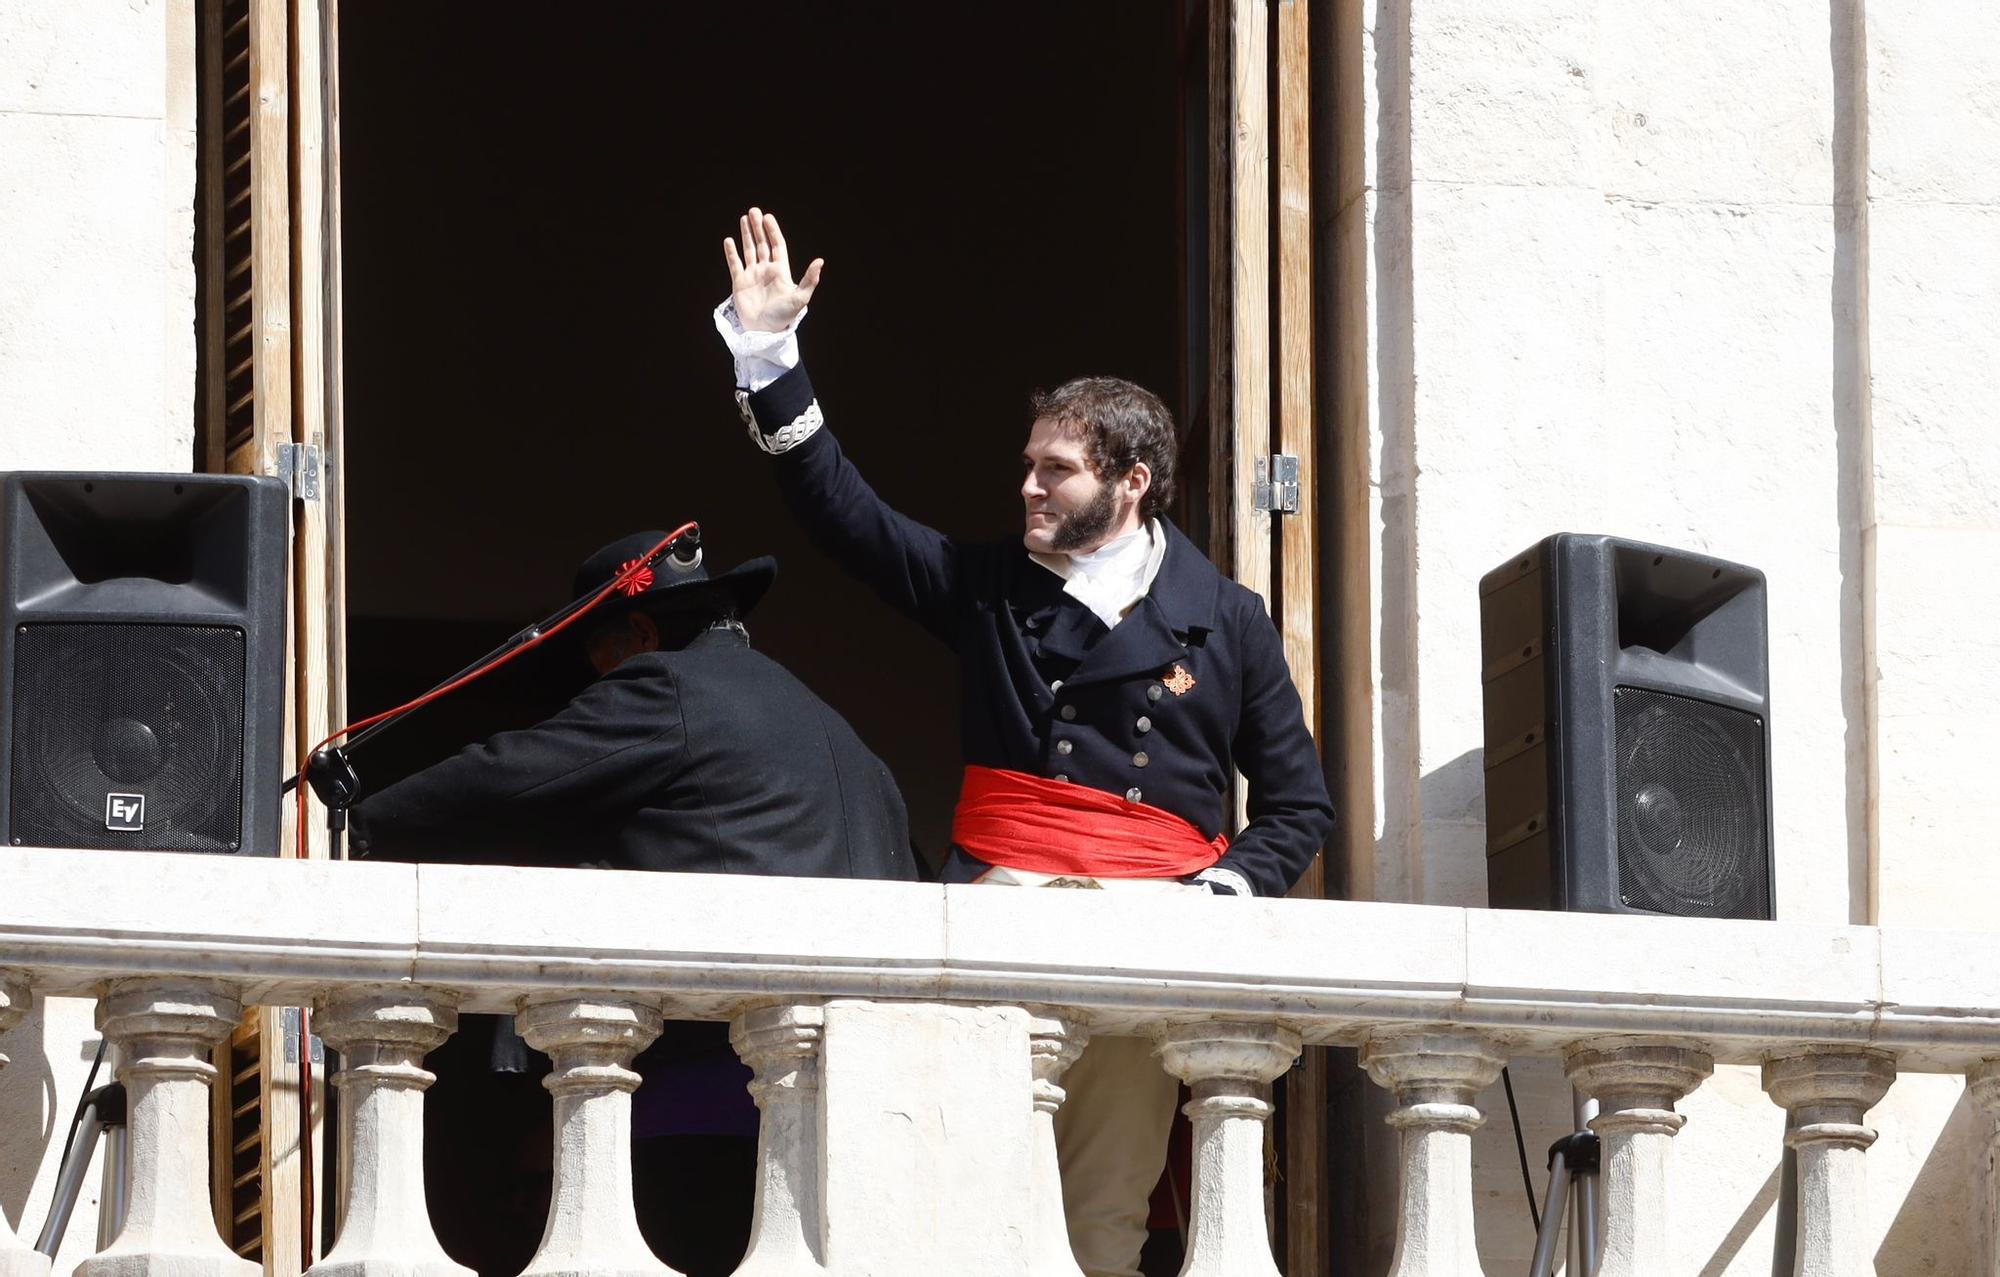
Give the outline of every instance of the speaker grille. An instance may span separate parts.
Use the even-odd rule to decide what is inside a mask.
[[[14,845],[149,850],[231,852],[241,844],[245,657],[243,632],[232,628],[137,624],[64,624],[23,625],[17,635],[13,695],[15,711],[8,835]],[[112,795],[141,795],[144,809],[123,800],[114,820]]]
[[[1770,916],[1763,721],[1756,715],[1696,700],[1629,687],[1615,688],[1618,892],[1627,907],[1671,915],[1762,919]]]

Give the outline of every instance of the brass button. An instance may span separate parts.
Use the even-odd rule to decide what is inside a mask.
[[[1138,733],[1143,734],[1149,732],[1152,728],[1152,724],[1150,718],[1146,716],[1142,716],[1137,719],[1135,726]]]
[[[1155,702],[1159,701],[1164,691],[1163,685],[1157,683],[1148,687],[1146,694],[1149,701]]]
[[[1051,692],[1057,692],[1064,686],[1064,680],[1060,679],[1056,679],[1051,684]]]
[[[1069,777],[1065,774],[1058,773],[1052,778],[1057,782],[1067,783],[1069,781]]]
[[[1134,754],[1132,758],[1132,762],[1135,767],[1144,767],[1149,763],[1149,758],[1146,752],[1141,751]]]
[[[1141,789],[1134,787],[1127,790],[1125,796],[1128,802],[1137,803],[1141,801]]]
[[[1056,747],[1057,754],[1066,755],[1071,754],[1073,747],[1072,742],[1068,740],[1062,740],[1057,742]]]
[[[1070,721],[1075,719],[1077,711],[1073,704],[1065,704],[1060,709],[1060,717],[1066,721]]]

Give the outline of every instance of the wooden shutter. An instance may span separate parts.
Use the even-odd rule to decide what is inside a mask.
[[[329,0],[198,0],[197,388],[194,467],[201,471],[277,475],[294,470],[292,445],[313,450],[317,493],[295,489],[285,772],[293,773],[304,750],[327,734],[344,708],[344,603],[339,588],[338,278],[334,98],[327,48],[335,17]],[[317,1257],[305,1229],[305,1195],[312,1169],[300,1155],[308,1133],[316,1154],[325,1146],[318,1129],[301,1128],[301,1040],[297,1012],[259,1007],[217,1054],[214,1172],[216,1219],[225,1239],[240,1255],[261,1260],[271,1277],[294,1277]],[[297,824],[289,802],[282,823],[283,855],[297,855]],[[309,815],[305,854],[327,855],[325,835]]]
[[[1207,545],[1221,569],[1265,598],[1275,622],[1315,740],[1321,733],[1316,448],[1310,21],[1308,0],[1208,0],[1208,453]],[[1332,1207],[1325,1159],[1328,1070],[1324,1049],[1310,1047],[1285,1081],[1284,1160],[1278,1184],[1287,1271],[1296,1277],[1327,1272],[1326,1222]],[[1276,453],[1297,459],[1298,511],[1276,515],[1254,508],[1251,491],[1256,464]],[[1323,863],[1316,861],[1291,894],[1310,899],[1325,895]]]

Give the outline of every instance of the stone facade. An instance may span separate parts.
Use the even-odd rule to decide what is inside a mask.
[[[1372,684],[1371,769],[1354,768],[1349,807],[1372,809],[1349,848],[1353,878],[1378,898],[1474,905],[1484,902],[1477,577],[1551,530],[1610,531],[1756,564],[1770,576],[1778,896],[1785,919],[1990,927],[1992,790],[1977,773],[2000,742],[2000,601],[1977,583],[2000,534],[2000,314],[2000,11],[1974,0],[1864,6],[1857,0],[1777,0],[1763,5],[1343,0],[1337,54],[1343,87],[1335,310],[1346,323],[1337,428],[1351,441],[1341,494],[1368,581],[1370,654],[1348,665]],[[1878,1213],[1866,1234],[1883,1274],[1970,1270],[1965,1231],[1921,1222],[1971,1216],[1978,1188],[1934,1171],[1987,1134],[1953,1083],[1906,1078],[1884,1101],[1906,1137],[1869,1155]],[[1752,1077],[1720,1076],[1689,1102],[1707,1120],[1690,1123],[1676,1215],[1691,1272],[1767,1272],[1776,1164],[1752,1168],[1696,1153],[1696,1138],[1763,1145],[1775,1119]],[[1515,1151],[1503,1122],[1477,1135],[1478,1181],[1498,1225],[1481,1231],[1490,1271],[1524,1267]],[[1566,1127],[1567,1084],[1546,1067],[1517,1074],[1534,1132]]]
[[[2000,544],[2000,9],[1986,0],[1772,0],[1758,4],[1558,0],[1332,0],[1338,143],[1319,250],[1335,259],[1335,465],[1326,492],[1350,543],[1342,669],[1364,706],[1347,720],[1350,878],[1372,899],[1475,907],[1484,901],[1476,592],[1480,574],[1551,530],[1614,531],[1754,563],[1770,577],[1780,910],[1790,921],[1985,928],[2000,871],[1988,847],[1999,801],[1982,768],[2000,749],[2000,598],[1982,570]],[[193,0],[33,0],[0,9],[0,468],[186,469],[193,449]],[[1883,1276],[1975,1270],[1975,1229],[1992,1188],[1965,1174],[1990,1126],[1954,1076],[1903,1073],[1871,1112],[1870,1211],[1855,1233]],[[1728,1063],[1679,1106],[1689,1119],[1667,1163],[1681,1268],[1709,1274],[1768,1272],[1782,1118],[1755,1067]],[[65,1120],[82,1078],[90,1004],[52,998],[8,1036],[0,1112],[41,1122],[0,1121],[0,1213],[32,1226],[44,1215],[54,1162],[36,1133]],[[1489,1120],[1471,1137],[1479,1251],[1488,1272],[1521,1270],[1529,1245],[1507,1123]],[[1557,1059],[1517,1068],[1532,1145],[1569,1126],[1568,1081]],[[828,1013],[826,1033],[896,1033],[891,1012]],[[86,1202],[58,1270],[83,1258],[94,1228]],[[1380,1185],[1375,1240],[1392,1239],[1398,1188]],[[1011,1019],[977,1031],[1021,1034]]]

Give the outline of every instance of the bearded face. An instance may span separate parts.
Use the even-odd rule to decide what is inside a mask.
[[[1135,487],[1130,476],[1121,479],[1103,480],[1092,471],[1082,438],[1074,431],[1047,419],[1036,420],[1023,456],[1024,543],[1031,552],[1064,554],[1090,551],[1139,525],[1138,504],[1144,485]]]

